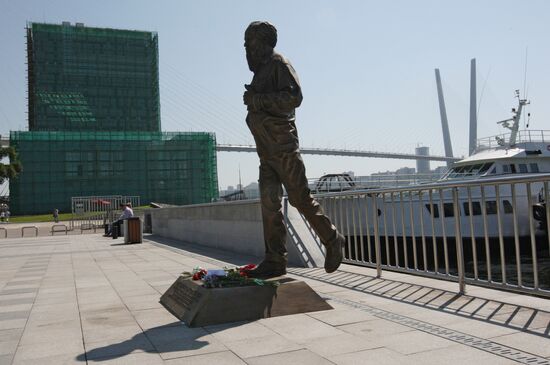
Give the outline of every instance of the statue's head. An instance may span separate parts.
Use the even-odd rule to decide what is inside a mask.
[[[255,72],[262,63],[269,59],[277,42],[277,31],[275,27],[268,22],[262,21],[255,21],[248,26],[245,32],[245,41],[244,45],[246,52],[246,56],[250,71]]]

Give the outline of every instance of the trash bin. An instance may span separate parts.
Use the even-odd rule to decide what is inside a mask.
[[[142,243],[142,231],[143,231],[141,218],[137,217],[134,217],[124,220],[124,243]]]

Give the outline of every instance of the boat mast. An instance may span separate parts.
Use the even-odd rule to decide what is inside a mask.
[[[516,144],[517,134],[518,133],[520,120],[523,107],[530,103],[525,99],[520,99],[519,89],[515,91],[518,101],[518,106],[517,111],[514,107],[511,112],[514,114],[512,118],[497,122],[497,124],[502,124],[502,126],[510,130],[511,132],[510,138],[507,144],[508,148]],[[513,123],[510,127],[510,122],[511,120]]]
[[[476,60],[475,58],[471,60],[471,68],[470,91],[470,108],[469,131],[469,155],[473,154],[476,148],[477,140],[477,107],[476,84]]]

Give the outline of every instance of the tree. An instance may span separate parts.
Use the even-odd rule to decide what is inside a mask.
[[[22,167],[15,150],[13,147],[7,147],[5,148],[0,148],[0,161],[5,157],[9,157],[9,163],[5,164],[0,162],[0,184],[2,184],[6,179],[10,178],[14,178],[22,171]]]

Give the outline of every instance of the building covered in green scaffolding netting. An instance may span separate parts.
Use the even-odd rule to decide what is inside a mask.
[[[162,202],[181,205],[209,202],[216,197],[217,185],[215,138],[212,133],[106,132],[11,132],[10,142],[19,153],[24,170],[14,184],[10,185],[10,196],[12,208],[18,214],[29,214],[48,211],[57,208],[63,211],[70,211],[71,197],[114,195],[140,196],[142,202]]]
[[[134,31],[85,27],[81,25],[28,23],[27,30],[28,93],[29,130],[90,131],[160,131],[159,80],[158,55],[158,35],[153,32]]]
[[[29,131],[10,132],[10,144],[18,151],[23,170],[17,179],[10,179],[10,206],[13,214],[33,214],[50,212],[57,208],[63,212],[70,211],[71,197],[80,196],[111,195],[140,196],[142,203],[157,202],[180,205],[210,202],[218,198],[215,134],[205,132],[161,132],[158,66],[158,38],[156,33],[148,32],[85,27],[79,23],[72,25],[65,23],[61,25],[29,23],[27,29]]]

